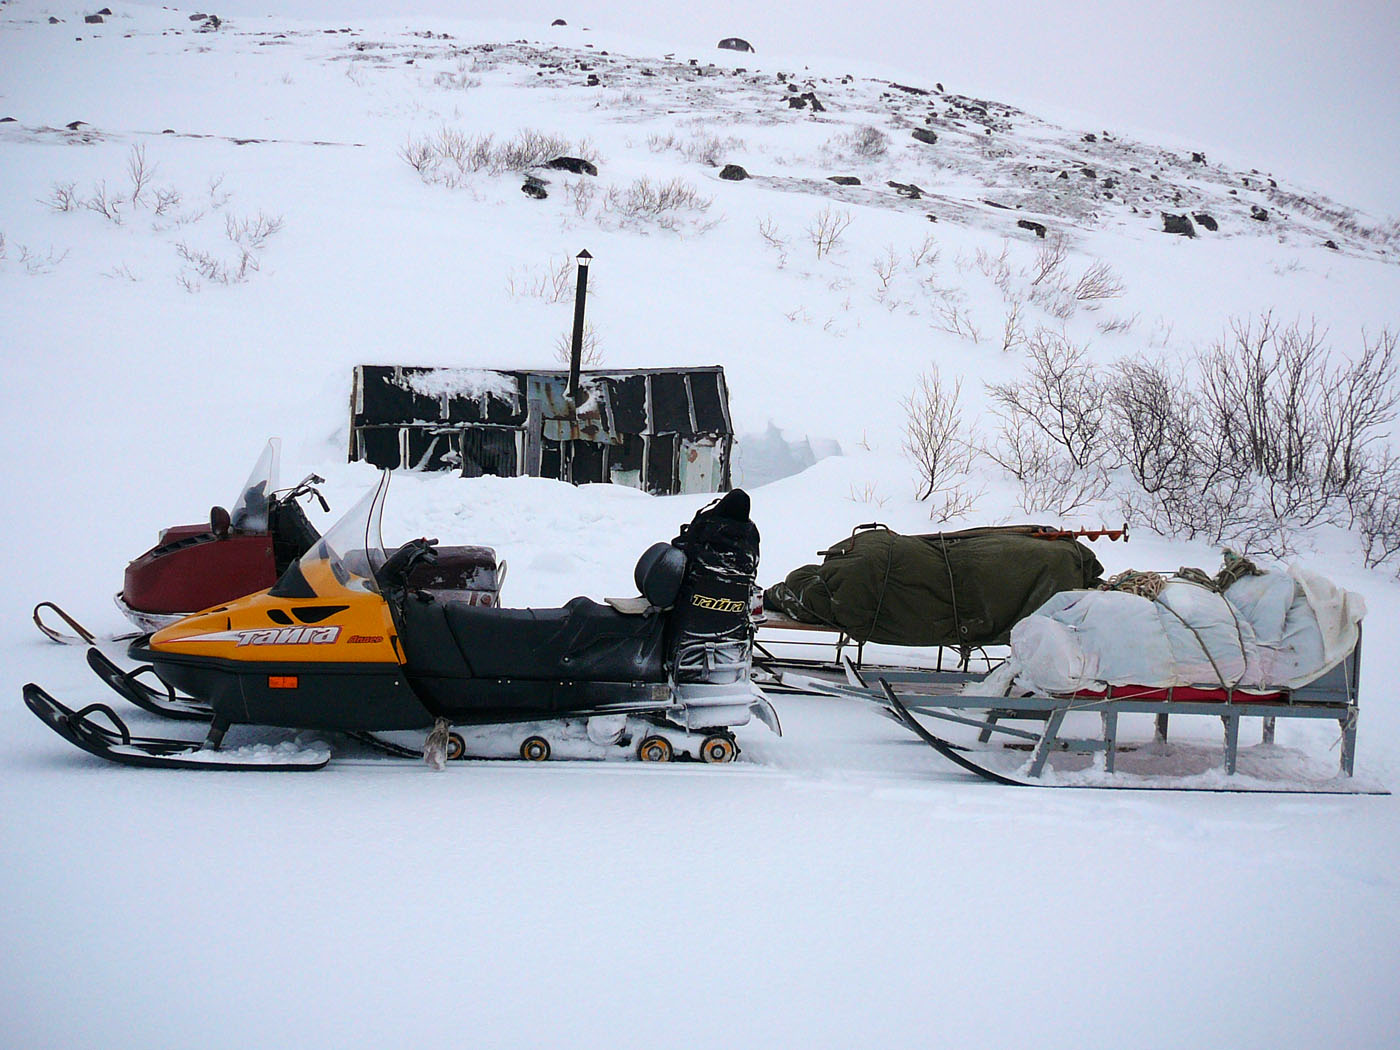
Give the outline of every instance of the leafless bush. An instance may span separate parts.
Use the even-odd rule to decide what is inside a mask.
[[[124,221],[119,200],[108,191],[105,181],[100,181],[94,186],[93,195],[82,202],[85,208],[103,216],[115,225],[121,225]]]
[[[975,325],[969,313],[963,308],[955,297],[946,296],[934,306],[936,318],[933,327],[963,339],[969,340],[975,344],[981,342],[981,334]]]
[[[872,261],[872,268],[880,283],[881,292],[888,290],[890,284],[899,268],[899,258],[893,245],[887,245],[883,253]]]
[[[1067,244],[1063,234],[1056,233],[1039,243],[1034,261],[1028,275],[1032,286],[1038,286],[1057,277],[1061,271],[1067,255]]]
[[[966,438],[962,424],[961,395],[962,379],[958,378],[951,386],[945,385],[935,364],[920,374],[913,390],[902,398],[900,403],[905,413],[905,433],[903,449],[914,463],[917,475],[916,499],[925,500],[937,493],[952,490],[955,480],[965,477],[970,466],[971,444]]]
[[[412,167],[426,183],[447,185],[450,189],[462,185],[468,175],[484,172],[492,176],[522,172],[561,155],[571,155],[596,163],[598,156],[596,149],[588,139],[573,142],[561,136],[525,129],[509,140],[498,142],[493,134],[469,136],[456,129],[444,127],[433,135],[410,140],[399,149],[399,156]]]
[[[978,247],[975,258],[975,267],[1005,293],[1010,284],[1011,268],[1008,260],[1009,243],[1004,241],[1000,254],[993,255],[984,248]]]
[[[591,322],[585,322],[581,340],[580,361],[582,367],[590,367],[601,364],[604,358],[603,349]],[[555,358],[565,365],[570,365],[572,358],[572,330],[560,335],[555,343]]]
[[[1112,317],[1099,321],[1096,326],[1099,332],[1103,334],[1126,333],[1130,332],[1136,324],[1140,316],[1137,311],[1126,317]]]
[[[64,261],[70,253],[67,249],[56,255],[52,247],[45,253],[41,254],[25,245],[19,244],[19,263],[31,277],[49,273]]]
[[[663,134],[653,133],[648,136],[647,143],[650,151],[656,153],[679,148],[676,136],[672,133]]]
[[[1018,297],[1013,297],[1007,300],[1007,312],[1003,322],[1002,339],[1002,353],[1008,352],[1026,343],[1026,335],[1022,324],[1021,315],[1023,300]]]
[[[565,197],[572,205],[577,215],[581,218],[585,217],[591,208],[596,196],[596,185],[589,179],[581,179],[565,184]]]
[[[218,210],[227,204],[232,198],[232,194],[223,190],[224,175],[220,174],[216,176],[211,176],[207,186],[210,209]]]
[[[536,298],[548,303],[558,303],[572,301],[576,287],[576,261],[567,254],[550,258],[547,264],[511,270],[507,276],[507,292],[514,298]],[[593,294],[597,284],[591,281],[588,294]]]
[[[112,268],[111,270],[103,272],[102,276],[112,279],[123,279],[132,282],[139,282],[140,278],[132,271],[129,265],[125,264],[121,264]]]
[[[859,128],[843,137],[843,142],[858,156],[872,159],[884,156],[888,151],[889,140],[884,132],[873,126],[866,125]]]
[[[919,246],[910,250],[910,259],[912,267],[918,268],[926,264],[930,266],[936,265],[941,255],[936,240],[932,234],[927,234]]]
[[[888,501],[889,497],[878,495],[878,483],[866,482],[858,489],[854,483],[849,486],[850,492],[849,499],[853,502],[868,504],[883,507]]]
[[[828,206],[815,216],[807,231],[816,251],[816,255],[818,259],[829,253],[837,246],[846,230],[853,220],[850,211],[837,211]]]
[[[156,216],[163,216],[179,206],[182,200],[182,193],[173,187],[155,188],[153,211]]]
[[[57,182],[53,184],[48,198],[40,202],[57,212],[72,212],[84,205],[77,196],[75,182]]]
[[[245,282],[251,274],[260,268],[257,258],[248,249],[241,249],[235,259],[231,262],[220,259],[208,251],[194,248],[183,241],[176,244],[177,255],[187,264],[184,272],[187,276],[191,274],[210,282],[226,285]]]
[[[1106,262],[1101,260],[1095,262],[1083,273],[1074,287],[1073,292],[1075,299],[1081,301],[1090,301],[1116,298],[1122,295],[1124,286],[1120,278]]]
[[[1078,467],[1067,458],[1063,448],[1029,417],[1018,413],[1008,413],[1002,416],[1001,425],[993,442],[981,450],[1000,465],[1017,481],[1020,491],[1019,502],[1025,512],[1044,511],[1065,514],[1105,496],[1108,484],[1104,473],[1095,467]]]
[[[1400,462],[1388,451],[1376,464],[1371,483],[1356,505],[1356,522],[1362,545],[1363,560],[1367,567],[1376,567],[1400,555]]]
[[[472,75],[475,70],[475,64],[474,60],[470,65],[465,61],[459,61],[454,71],[442,71],[435,76],[433,82],[435,86],[450,90],[467,91],[480,86],[481,82],[479,78]]]
[[[693,218],[707,211],[713,203],[712,198],[702,197],[692,185],[679,178],[655,184],[648,177],[641,177],[625,187],[610,186],[605,194],[604,209],[621,217],[624,221],[652,223],[664,229],[675,230],[689,217]]]
[[[1027,420],[1053,442],[1074,468],[1083,469],[1099,467],[1104,453],[1105,408],[1097,375],[1088,358],[1087,347],[1073,342],[1066,333],[1058,333],[1038,327],[1027,341],[1028,372],[1025,378],[1017,382],[987,385],[987,391],[1003,415]]]
[[[254,252],[259,251],[264,247],[267,240],[281,230],[283,226],[282,216],[268,216],[260,211],[253,217],[240,219],[230,213],[226,217],[225,228],[227,238],[236,245]]]
[[[144,145],[132,145],[127,162],[127,171],[131,187],[129,199],[133,206],[141,206],[141,197],[155,176],[157,169],[155,165],[148,163]]]

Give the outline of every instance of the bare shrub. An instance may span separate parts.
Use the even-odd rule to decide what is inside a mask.
[[[1140,316],[1139,312],[1135,312],[1127,317],[1111,317],[1100,321],[1096,324],[1097,330],[1103,334],[1128,333],[1134,328]]]
[[[1009,243],[1004,240],[1000,254],[993,255],[984,248],[978,247],[975,258],[975,267],[1005,293],[1009,286],[1011,275],[1011,268],[1008,260]]]
[[[758,221],[758,228],[760,235],[768,246],[778,251],[778,269],[784,268],[788,257],[787,250],[787,242],[777,227],[771,215]]]
[[[1363,561],[1367,567],[1374,568],[1400,555],[1400,461],[1389,450],[1376,465],[1371,482],[1356,505],[1356,525],[1361,538]]]
[[[1092,264],[1081,276],[1073,289],[1075,299],[1081,301],[1091,301],[1116,298],[1122,295],[1124,286],[1120,278],[1106,262],[1100,260]]]
[[[581,340],[580,357],[581,366],[586,368],[601,364],[604,358],[603,347],[591,322],[585,322]],[[572,330],[559,335],[555,345],[555,358],[565,365],[571,365],[572,355]]]
[[[604,208],[626,221],[652,223],[664,229],[676,230],[687,217],[693,218],[709,209],[713,202],[712,198],[702,197],[691,184],[679,178],[656,184],[644,176],[625,187],[610,185],[605,195]]]
[[[970,315],[955,299],[948,298],[934,307],[937,318],[934,323],[934,327],[963,339],[969,340],[975,344],[981,342],[981,334],[975,325]]]
[[[855,130],[843,137],[843,141],[856,155],[870,159],[884,156],[888,151],[889,139],[884,132],[873,126],[866,125]]]
[[[433,135],[410,140],[398,150],[399,156],[414,169],[425,182],[454,188],[463,184],[467,175],[484,172],[493,176],[522,172],[561,155],[573,155],[596,164],[599,153],[588,138],[573,142],[563,137],[530,129],[522,130],[509,140],[498,142],[493,134],[469,136],[456,129],[444,127]]]
[[[153,211],[156,216],[164,216],[180,205],[182,198],[180,191],[172,187],[154,189],[154,198]]]
[[[1062,234],[1056,233],[1039,243],[1033,263],[1028,275],[1032,286],[1037,286],[1057,278],[1061,273],[1067,254],[1067,242]]]
[[[1007,312],[1003,321],[1002,338],[1002,353],[1008,352],[1026,343],[1026,334],[1022,325],[1021,312],[1024,301],[1018,297],[1013,297],[1007,300]]]
[[[880,283],[881,292],[888,290],[890,284],[899,268],[899,258],[893,245],[887,245],[883,253],[872,261],[872,268]]]
[[[51,246],[45,254],[34,250],[23,244],[19,244],[19,260],[20,264],[31,277],[50,273],[68,257],[69,249],[57,254]]]
[[[566,198],[572,205],[577,216],[581,218],[585,217],[591,208],[596,196],[596,186],[590,179],[580,179],[566,184],[564,192]]]
[[[127,171],[131,187],[129,199],[132,206],[141,206],[141,196],[149,186],[155,176],[157,169],[155,165],[148,163],[144,145],[132,145],[127,162]]]
[[[51,189],[49,197],[40,202],[57,212],[72,212],[83,206],[76,193],[76,182],[55,182]]]
[[[1103,461],[1105,409],[1099,382],[1085,346],[1074,343],[1066,333],[1037,328],[1027,341],[1028,372],[1025,378],[1017,382],[986,385],[988,392],[1002,415],[1027,419],[1053,442],[1075,468],[1097,467]]]
[[[905,433],[903,449],[915,465],[917,477],[916,498],[922,501],[940,492],[947,492],[955,487],[955,481],[966,476],[971,462],[971,443],[967,440],[962,423],[961,395],[962,381],[961,376],[950,386],[945,384],[936,365],[931,366],[917,378],[915,387],[899,401],[905,413]]]
[[[1107,481],[1101,469],[1078,467],[1067,458],[1063,449],[1033,420],[1022,414],[1009,413],[1002,416],[995,441],[981,450],[1006,470],[1018,483],[1020,493],[1018,501],[1025,512],[1044,511],[1065,514],[1102,497],[1107,492]]]
[[[932,234],[927,234],[919,246],[910,250],[909,254],[912,267],[918,268],[926,264],[930,266],[936,265],[941,254],[936,240]]]
[[[457,63],[455,70],[451,71],[441,71],[435,76],[433,81],[434,85],[448,90],[467,91],[480,86],[481,82],[479,78],[472,75],[475,71],[476,65],[474,61],[470,64],[463,60]]]
[[[853,502],[868,504],[883,507],[888,501],[889,497],[879,495],[878,490],[878,483],[864,482],[858,490],[853,482],[849,487],[850,494],[848,498]]]
[[[82,202],[85,208],[103,216],[115,225],[122,225],[124,221],[119,200],[113,194],[108,191],[105,181],[100,181],[94,186],[93,195]]]
[[[218,210],[227,204],[232,198],[232,194],[227,192],[223,189],[224,175],[220,174],[216,176],[211,176],[207,186],[210,209]]]
[[[816,251],[816,257],[820,259],[831,252],[839,243],[843,235],[854,219],[849,211],[837,211],[828,206],[815,216],[807,231]]]
[[[558,303],[572,301],[576,286],[576,261],[568,255],[553,257],[545,265],[511,270],[507,276],[507,292],[514,298],[536,298],[548,303]],[[588,294],[593,294],[595,284],[591,281]]]
[[[254,217],[241,219],[230,213],[226,216],[225,229],[227,238],[236,245],[251,251],[260,251],[265,245],[267,240],[281,230],[283,226],[282,216],[269,216],[260,211]]]

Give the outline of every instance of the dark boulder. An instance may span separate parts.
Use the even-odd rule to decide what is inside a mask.
[[[79,120],[75,120],[65,125],[68,130],[76,131],[79,127],[87,125],[87,122]]]
[[[48,23],[52,25],[61,23],[61,20],[53,16],[49,16]]]
[[[113,13],[111,9],[107,7],[103,7],[105,8],[99,10],[98,14],[105,16],[112,16]]]
[[[585,86],[600,86],[600,80],[597,74],[593,73],[590,73],[587,78]]]
[[[544,166],[549,169],[562,170],[575,174],[597,176],[598,171],[595,165],[585,159],[567,156],[560,156],[548,161]]]
[[[89,14],[84,17],[84,22],[90,24],[100,24],[104,22],[103,16],[99,14]]]
[[[1269,212],[1265,209],[1257,205],[1251,205],[1251,218],[1257,221],[1266,222],[1269,220]]]
[[[825,106],[820,102],[815,93],[810,91],[802,93],[801,97],[808,102],[814,112],[825,112]]]
[[[1057,175],[1057,179],[1062,180],[1069,180],[1069,175],[1067,171],[1062,171]]]
[[[798,95],[788,95],[786,101],[791,109],[802,109],[806,107],[807,103],[805,97]]]
[[[1334,240],[1329,239],[1324,242],[1324,246],[1334,251],[1339,250],[1338,246]]]
[[[717,47],[721,49],[731,50],[743,52],[753,52],[754,49],[750,43],[740,38],[725,38],[718,43]]]
[[[1017,227],[1034,232],[1038,238],[1045,238],[1047,231],[1045,226],[1041,223],[1026,219],[1020,219],[1017,223]]]
[[[1097,174],[1094,168],[1089,167],[1085,167],[1081,169],[1080,173],[1084,178],[1092,180],[1097,179]]]
[[[861,185],[861,181],[858,177],[838,175],[829,177],[828,181],[831,181],[836,184],[846,186],[856,186]]]
[[[1082,141],[1089,143],[1096,143],[1098,139],[1097,134],[1090,132],[1092,133],[1085,133],[1082,137]]]
[[[1205,164],[1207,160],[1203,152],[1192,152],[1192,161],[1201,164]]]
[[[895,190],[901,196],[914,200],[922,199],[923,192],[920,188],[913,184],[905,184],[894,181],[889,181],[888,185]]]
[[[742,166],[735,164],[726,164],[719,174],[719,178],[730,181],[740,181],[749,178],[749,174]]]
[[[1163,231],[1168,233],[1177,234],[1191,238],[1196,236],[1195,229],[1190,217],[1184,214],[1178,215],[1162,212]]]
[[[1202,212],[1203,213],[1194,213],[1193,217],[1198,225],[1211,232],[1216,232],[1218,229],[1218,223],[1210,214]]]
[[[917,128],[912,131],[912,137],[917,141],[932,145],[937,143],[938,137],[934,131],[924,128]]]
[[[545,199],[548,195],[545,181],[530,175],[526,175],[521,190],[528,196],[537,199]]]
[[[551,22],[551,26],[554,27],[566,26],[567,22],[561,18],[557,18]]]

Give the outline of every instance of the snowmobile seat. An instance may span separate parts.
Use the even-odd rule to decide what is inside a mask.
[[[650,615],[674,605],[684,581],[687,562],[685,554],[670,543],[658,542],[643,553],[634,571],[634,580],[641,594],[634,598],[605,598],[606,603],[612,608],[627,615]]]
[[[437,678],[484,678],[554,681],[572,680],[661,682],[665,677],[662,617],[629,616],[580,596],[559,609],[511,609],[413,597],[405,603],[403,638],[410,672]]]

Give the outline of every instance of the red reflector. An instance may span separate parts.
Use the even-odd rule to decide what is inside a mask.
[[[268,676],[268,687],[271,689],[294,689],[298,688],[298,680],[297,676]]]

